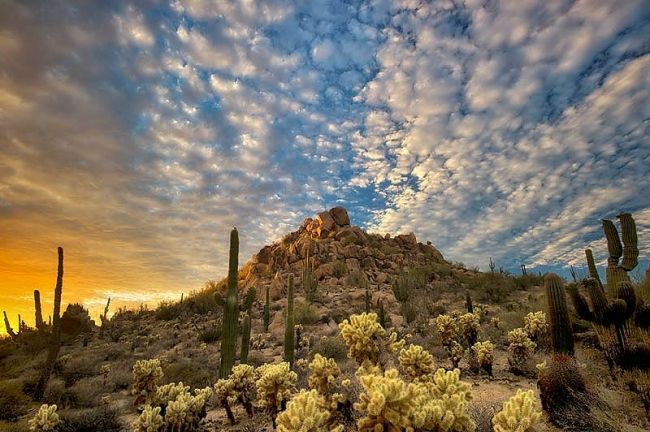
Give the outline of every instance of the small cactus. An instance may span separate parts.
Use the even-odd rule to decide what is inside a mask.
[[[507,337],[509,342],[508,351],[508,361],[511,370],[515,373],[524,373],[526,370],[526,363],[533,353],[536,347],[536,343],[532,342],[523,328],[516,328],[508,333]]]
[[[309,391],[301,390],[288,404],[286,410],[277,416],[277,432],[343,432],[344,427],[340,425],[331,425],[331,413],[326,407],[325,399],[319,393],[314,390]]]
[[[474,312],[473,307],[472,299],[469,291],[466,291],[466,308],[468,313],[472,313]]]
[[[133,424],[133,432],[160,432],[164,427],[164,421],[161,412],[161,407],[154,407],[146,405],[140,415]]]
[[[55,431],[61,422],[57,413],[57,405],[52,405],[42,404],[34,417],[28,421],[30,431],[43,432]]]
[[[269,330],[270,318],[270,300],[269,287],[268,284],[265,288],[265,302],[263,312],[263,318],[264,332],[268,332]]]
[[[294,361],[295,347],[295,333],[294,308],[294,279],[291,273],[288,280],[288,297],[285,321],[284,350],[284,360],[291,365]]]
[[[35,325],[38,331],[39,330],[43,330],[45,326],[45,323],[43,322],[41,305],[40,296],[40,291],[38,290],[34,290],[35,317]]]
[[[250,347],[251,337],[251,318],[250,313],[246,313],[243,323],[242,328],[241,345],[240,362],[244,364],[247,362]]]
[[[492,422],[493,424],[494,432],[532,432],[536,424],[540,422],[542,418],[542,413],[536,407],[536,398],[533,390],[524,391],[519,389],[516,394],[503,404],[503,409],[495,415]]]
[[[220,357],[219,378],[227,378],[235,362],[235,354],[239,311],[237,294],[238,294],[237,280],[238,278],[238,264],[239,242],[238,231],[234,227],[230,234],[229,262],[227,295],[223,307],[224,309],[222,327],[222,336],[220,352],[221,358]]]

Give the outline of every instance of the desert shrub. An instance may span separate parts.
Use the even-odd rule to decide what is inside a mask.
[[[44,402],[49,404],[53,404],[58,406],[62,406],[62,396],[66,390],[63,380],[57,379],[50,379],[45,389],[44,394]]]
[[[110,372],[108,374],[108,382],[112,384],[114,390],[118,390],[127,389],[131,385],[132,381],[132,371],[131,373],[132,365],[128,362],[120,362],[112,364]]]
[[[347,266],[345,262],[341,260],[337,260],[333,262],[333,276],[339,278],[345,276],[348,272]]]
[[[30,400],[22,391],[22,383],[17,380],[9,380],[0,383],[0,420],[10,420],[12,421],[23,415],[28,411]]]
[[[174,302],[164,301],[158,306],[155,312],[156,319],[164,321],[169,321],[174,320],[178,318],[182,315],[183,311],[182,304]]]
[[[212,385],[216,379],[216,372],[212,364],[207,361],[201,361],[182,359],[165,366],[164,371],[165,381],[168,383],[177,382],[181,382],[194,388],[200,388]]]
[[[327,358],[332,358],[336,360],[344,360],[347,356],[347,347],[343,341],[340,336],[333,336],[329,337],[322,337],[319,342],[314,349],[314,352],[319,354]]]
[[[29,429],[27,422],[9,423],[0,422],[0,432],[31,432]]]
[[[94,355],[77,355],[73,356],[67,356],[61,368],[62,369],[60,374],[66,386],[67,387],[71,386],[80,379],[93,376],[98,375],[99,371],[99,365],[101,362],[101,357]]]
[[[89,408],[99,405],[99,400],[102,394],[106,393],[108,389],[103,386],[101,377],[94,377],[88,378],[81,379],[68,389],[71,392],[75,395],[76,407],[83,408]]]
[[[0,338],[0,360],[3,360],[8,357],[12,355],[16,352],[16,344],[9,338]]]
[[[509,294],[516,289],[513,278],[499,273],[481,273],[469,277],[466,282],[468,289],[476,294],[479,301],[493,303],[502,303],[508,298]]]
[[[513,277],[513,281],[517,290],[526,290],[532,287],[537,286],[543,286],[543,276],[538,274],[530,273],[532,274],[521,275]]]
[[[222,327],[218,325],[214,325],[200,331],[199,336],[199,340],[205,343],[212,343],[218,341],[221,337]]]
[[[251,351],[248,356],[247,360],[247,364],[252,365],[250,366],[256,367],[260,366],[263,364],[268,363],[268,359],[261,352],[257,351]]]
[[[480,403],[473,403],[468,407],[469,414],[476,424],[475,432],[494,432],[492,424],[492,419],[498,410],[498,405],[487,402]]]
[[[295,301],[294,308],[294,316],[295,324],[302,324],[304,325],[313,324],[319,321],[320,316],[319,315],[317,309],[310,304],[306,302],[300,301]]]
[[[119,418],[119,414],[114,408],[103,406],[97,408],[78,410],[66,412],[60,414],[61,423],[57,429],[57,432],[94,432],[98,431],[107,432],[120,432],[123,426]]]

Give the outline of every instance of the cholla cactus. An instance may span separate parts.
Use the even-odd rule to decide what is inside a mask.
[[[529,390],[525,392],[519,389],[516,394],[503,404],[503,409],[494,416],[492,421],[494,432],[528,432],[532,431],[535,425],[540,422],[542,414],[536,407],[536,398],[533,390]]]
[[[158,387],[153,395],[151,399],[152,405],[166,407],[169,403],[171,401],[175,400],[179,395],[189,393],[190,386],[185,386],[182,382],[177,383],[172,383]]]
[[[421,379],[427,379],[427,376],[433,374],[435,370],[435,366],[433,356],[421,346],[417,345],[409,345],[409,347],[400,351],[398,358],[400,366],[405,375],[412,381],[417,381]]]
[[[529,338],[534,341],[539,341],[548,334],[549,326],[546,319],[546,314],[542,311],[528,313],[524,318],[524,329],[528,335]]]
[[[494,345],[489,341],[485,341],[483,342],[478,342],[472,346],[472,355],[478,367],[484,370],[492,377],[493,353],[494,349]]]
[[[159,432],[163,430],[164,425],[164,421],[162,416],[160,407],[153,407],[149,405],[146,405],[143,411],[133,424],[133,432]]]
[[[315,390],[308,391],[302,390],[287,404],[286,410],[277,416],[277,432],[343,432],[344,428],[340,425],[331,425],[331,413],[326,407],[326,400]]]
[[[295,364],[296,368],[300,369],[301,370],[305,370],[307,367],[309,363],[307,359],[302,358],[297,360],[296,360]]]
[[[466,346],[470,347],[476,343],[478,337],[478,333],[480,329],[480,316],[476,313],[467,313],[460,316],[459,321],[459,325],[462,336]]]
[[[450,348],[453,342],[457,339],[458,331],[458,322],[451,316],[446,314],[442,314],[437,317],[435,321],[436,330],[443,346]]]
[[[275,419],[278,412],[282,411],[291,395],[295,390],[295,385],[297,378],[297,374],[290,370],[289,363],[283,362],[278,364],[265,364],[257,368],[256,372],[260,378],[256,382],[256,386],[259,404],[268,411],[272,418],[275,426]]]
[[[334,359],[324,357],[319,354],[315,354],[314,358],[308,366],[311,372],[308,378],[308,384],[311,389],[315,390],[324,397],[328,397],[330,395],[331,389],[337,378],[341,375],[341,371]]]
[[[232,382],[232,394],[235,398],[244,408],[249,416],[253,416],[253,402],[256,396],[256,383],[255,370],[252,366],[245,364],[241,364],[233,367],[229,380]]]
[[[57,412],[57,405],[52,405],[42,404],[34,417],[28,421],[30,431],[44,432],[47,431],[55,431],[60,422]]]
[[[341,335],[348,348],[348,357],[353,358],[360,364],[367,360],[376,364],[379,360],[379,356],[382,350],[382,341],[386,335],[385,331],[377,321],[377,315],[374,313],[354,315],[339,324]]]
[[[416,408],[412,414],[413,424],[418,430],[448,432],[459,432],[463,431],[470,432],[475,430],[476,426],[467,413],[468,405],[472,398],[469,384],[460,380],[460,372],[457,368],[450,372],[440,368],[433,375],[430,381],[419,384],[416,402]]]
[[[135,363],[133,367],[133,375],[134,381],[131,393],[137,396],[134,405],[138,406],[150,398],[155,391],[159,380],[163,377],[163,373],[159,359],[152,359],[150,360],[140,360]]]
[[[508,361],[512,371],[518,373],[523,372],[526,363],[536,348],[536,344],[530,340],[526,331],[522,328],[516,328],[508,333],[508,340],[510,344],[508,348]]]
[[[175,432],[187,432],[197,430],[199,423],[206,416],[206,411],[205,407],[207,402],[213,393],[211,388],[208,387],[203,389],[197,389],[194,396],[188,393],[181,394],[173,401],[168,404],[165,415],[165,422],[168,428]]]
[[[451,346],[447,347],[448,352],[452,363],[453,368],[457,368],[465,354],[465,348],[457,342],[453,340]]]
[[[218,402],[219,406],[223,407],[231,424],[234,425],[236,421],[230,405],[236,401],[236,397],[234,393],[234,385],[231,379],[219,379],[214,386],[214,390],[215,396]]]
[[[397,369],[388,369],[383,375],[378,367],[362,367],[356,372],[364,391],[359,397],[359,401],[353,407],[364,415],[356,422],[360,432],[390,431],[407,430],[412,427],[411,416],[417,407],[416,400],[418,393],[418,385],[411,383],[407,383],[400,378]]]

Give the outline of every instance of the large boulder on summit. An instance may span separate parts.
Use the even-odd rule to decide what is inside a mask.
[[[325,211],[320,213],[316,216],[316,220],[319,224],[316,230],[316,232],[319,238],[326,238],[330,232],[334,230],[336,224],[329,212]]]
[[[348,214],[345,208],[339,206],[333,208],[329,210],[329,213],[335,222],[339,226],[346,226],[350,225],[350,219]]]

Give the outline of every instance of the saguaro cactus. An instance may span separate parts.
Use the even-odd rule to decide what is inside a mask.
[[[264,331],[268,333],[270,321],[270,301],[269,288],[268,284],[265,288],[265,301],[263,313],[263,319]]]
[[[590,249],[586,249],[585,252],[589,273],[589,277],[594,279],[598,284],[602,286],[602,285],[595,263],[592,250]]]
[[[473,305],[470,293],[469,291],[466,291],[466,308],[468,313],[473,313]]]
[[[48,354],[39,379],[34,390],[34,395],[36,400],[41,400],[43,396],[45,388],[48,382],[61,346],[60,315],[64,272],[63,263],[63,247],[58,247],[58,264],[56,285],[54,295],[54,305],[53,312],[51,340],[49,345]]]
[[[294,359],[295,343],[295,327],[293,307],[294,305],[294,279],[292,274],[290,274],[288,280],[288,297],[286,314],[285,325],[284,352],[284,360],[290,364],[292,364]]]
[[[302,279],[303,286],[306,300],[310,303],[314,301],[316,293],[318,283],[313,271],[313,263],[310,259],[309,254],[309,245],[307,248],[306,257],[303,264]]]
[[[103,336],[105,329],[109,322],[108,319],[108,313],[111,299],[109,297],[105,306],[104,311],[100,316],[101,325],[100,330],[100,337]]]
[[[552,344],[554,352],[570,355],[574,355],[574,347],[573,334],[571,324],[569,317],[563,281],[558,275],[550,273],[545,276],[545,290],[547,299],[550,318]]]
[[[246,313],[243,323],[242,328],[241,344],[240,363],[247,363],[247,359],[249,352],[250,347],[251,331],[251,318],[250,311]]]
[[[42,330],[43,329],[45,325],[43,321],[42,314],[40,298],[40,294],[39,290],[34,290],[35,315],[35,325],[38,330]]]
[[[231,370],[235,362],[235,354],[237,335],[238,320],[239,314],[237,277],[238,279],[238,263],[239,241],[237,228],[233,228],[230,234],[230,239],[229,262],[227,296],[223,305],[224,310],[222,328],[222,338],[220,352],[221,356],[220,361],[219,378],[226,379],[229,375]]]
[[[606,237],[607,245],[609,254],[608,263],[606,274],[607,278],[607,293],[610,298],[615,298],[617,294],[618,282],[629,281],[629,278],[624,268],[619,266],[619,260],[623,253],[623,248],[616,228],[614,224],[611,220],[603,219],[602,222],[603,230]],[[636,239],[636,230],[633,235],[628,232],[635,227],[633,220],[630,224],[631,217],[629,214],[624,218],[626,222],[627,237],[631,245],[631,239]],[[628,255],[633,255],[629,251]]]
[[[16,334],[11,326],[11,325],[7,316],[6,311],[3,311],[4,318],[4,322],[6,330],[10,337],[13,339],[16,337]]]
[[[622,213],[616,216],[620,220],[623,246],[623,258],[621,262],[620,267],[626,271],[631,271],[638,265],[638,255],[639,255],[637,234],[635,222],[630,213]]]

